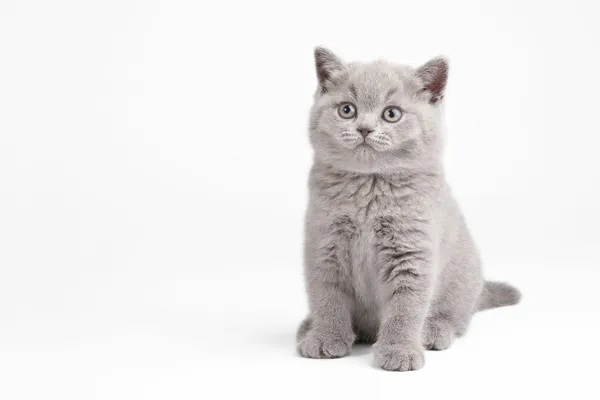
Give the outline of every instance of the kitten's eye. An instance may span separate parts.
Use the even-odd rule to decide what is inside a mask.
[[[350,103],[342,103],[338,109],[339,115],[343,118],[347,119],[352,118],[356,115],[356,109],[354,105]]]
[[[397,107],[389,107],[384,110],[382,117],[385,121],[392,123],[397,122],[401,119],[402,115],[402,111]]]

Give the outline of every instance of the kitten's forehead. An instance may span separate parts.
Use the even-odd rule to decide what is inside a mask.
[[[412,74],[412,69],[409,67],[397,65],[381,61],[365,64],[359,63],[355,63],[348,65],[345,76],[340,85],[340,89],[346,92],[350,95],[358,102],[364,105],[375,107],[395,95],[405,95],[417,89],[417,84]]]

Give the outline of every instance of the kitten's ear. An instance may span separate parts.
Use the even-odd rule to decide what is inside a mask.
[[[431,60],[422,66],[418,68],[415,72],[417,76],[423,84],[423,91],[430,93],[430,98],[429,103],[434,104],[443,98],[444,92],[448,77],[448,60],[442,57],[438,57]]]
[[[314,52],[317,75],[322,94],[326,91],[326,83],[331,77],[333,73],[340,71],[344,69],[344,62],[329,50],[322,47],[317,47]]]

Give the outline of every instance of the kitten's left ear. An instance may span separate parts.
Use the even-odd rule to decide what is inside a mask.
[[[443,97],[448,77],[448,70],[449,68],[447,59],[442,57],[438,57],[431,60],[416,70],[415,73],[423,84],[423,91],[430,93],[430,103],[434,104],[441,100]]]
[[[329,81],[333,73],[340,71],[344,69],[344,62],[328,49],[321,47],[317,47],[314,52],[317,75],[322,94],[326,91],[326,82]]]

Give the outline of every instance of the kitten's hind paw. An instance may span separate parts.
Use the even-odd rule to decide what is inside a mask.
[[[343,357],[349,354],[352,343],[352,341],[348,342],[336,337],[332,337],[328,335],[320,335],[312,331],[311,331],[298,342],[297,346],[298,352],[301,356],[309,358],[325,359],[338,358]]]
[[[446,350],[451,346],[455,338],[455,331],[451,324],[448,321],[432,319],[433,320],[427,320],[423,328],[423,346],[429,350]]]
[[[424,353],[422,349],[417,346],[410,346],[397,344],[383,345],[375,344],[375,361],[378,366],[386,370],[393,371],[405,371],[418,370],[424,366]]]

